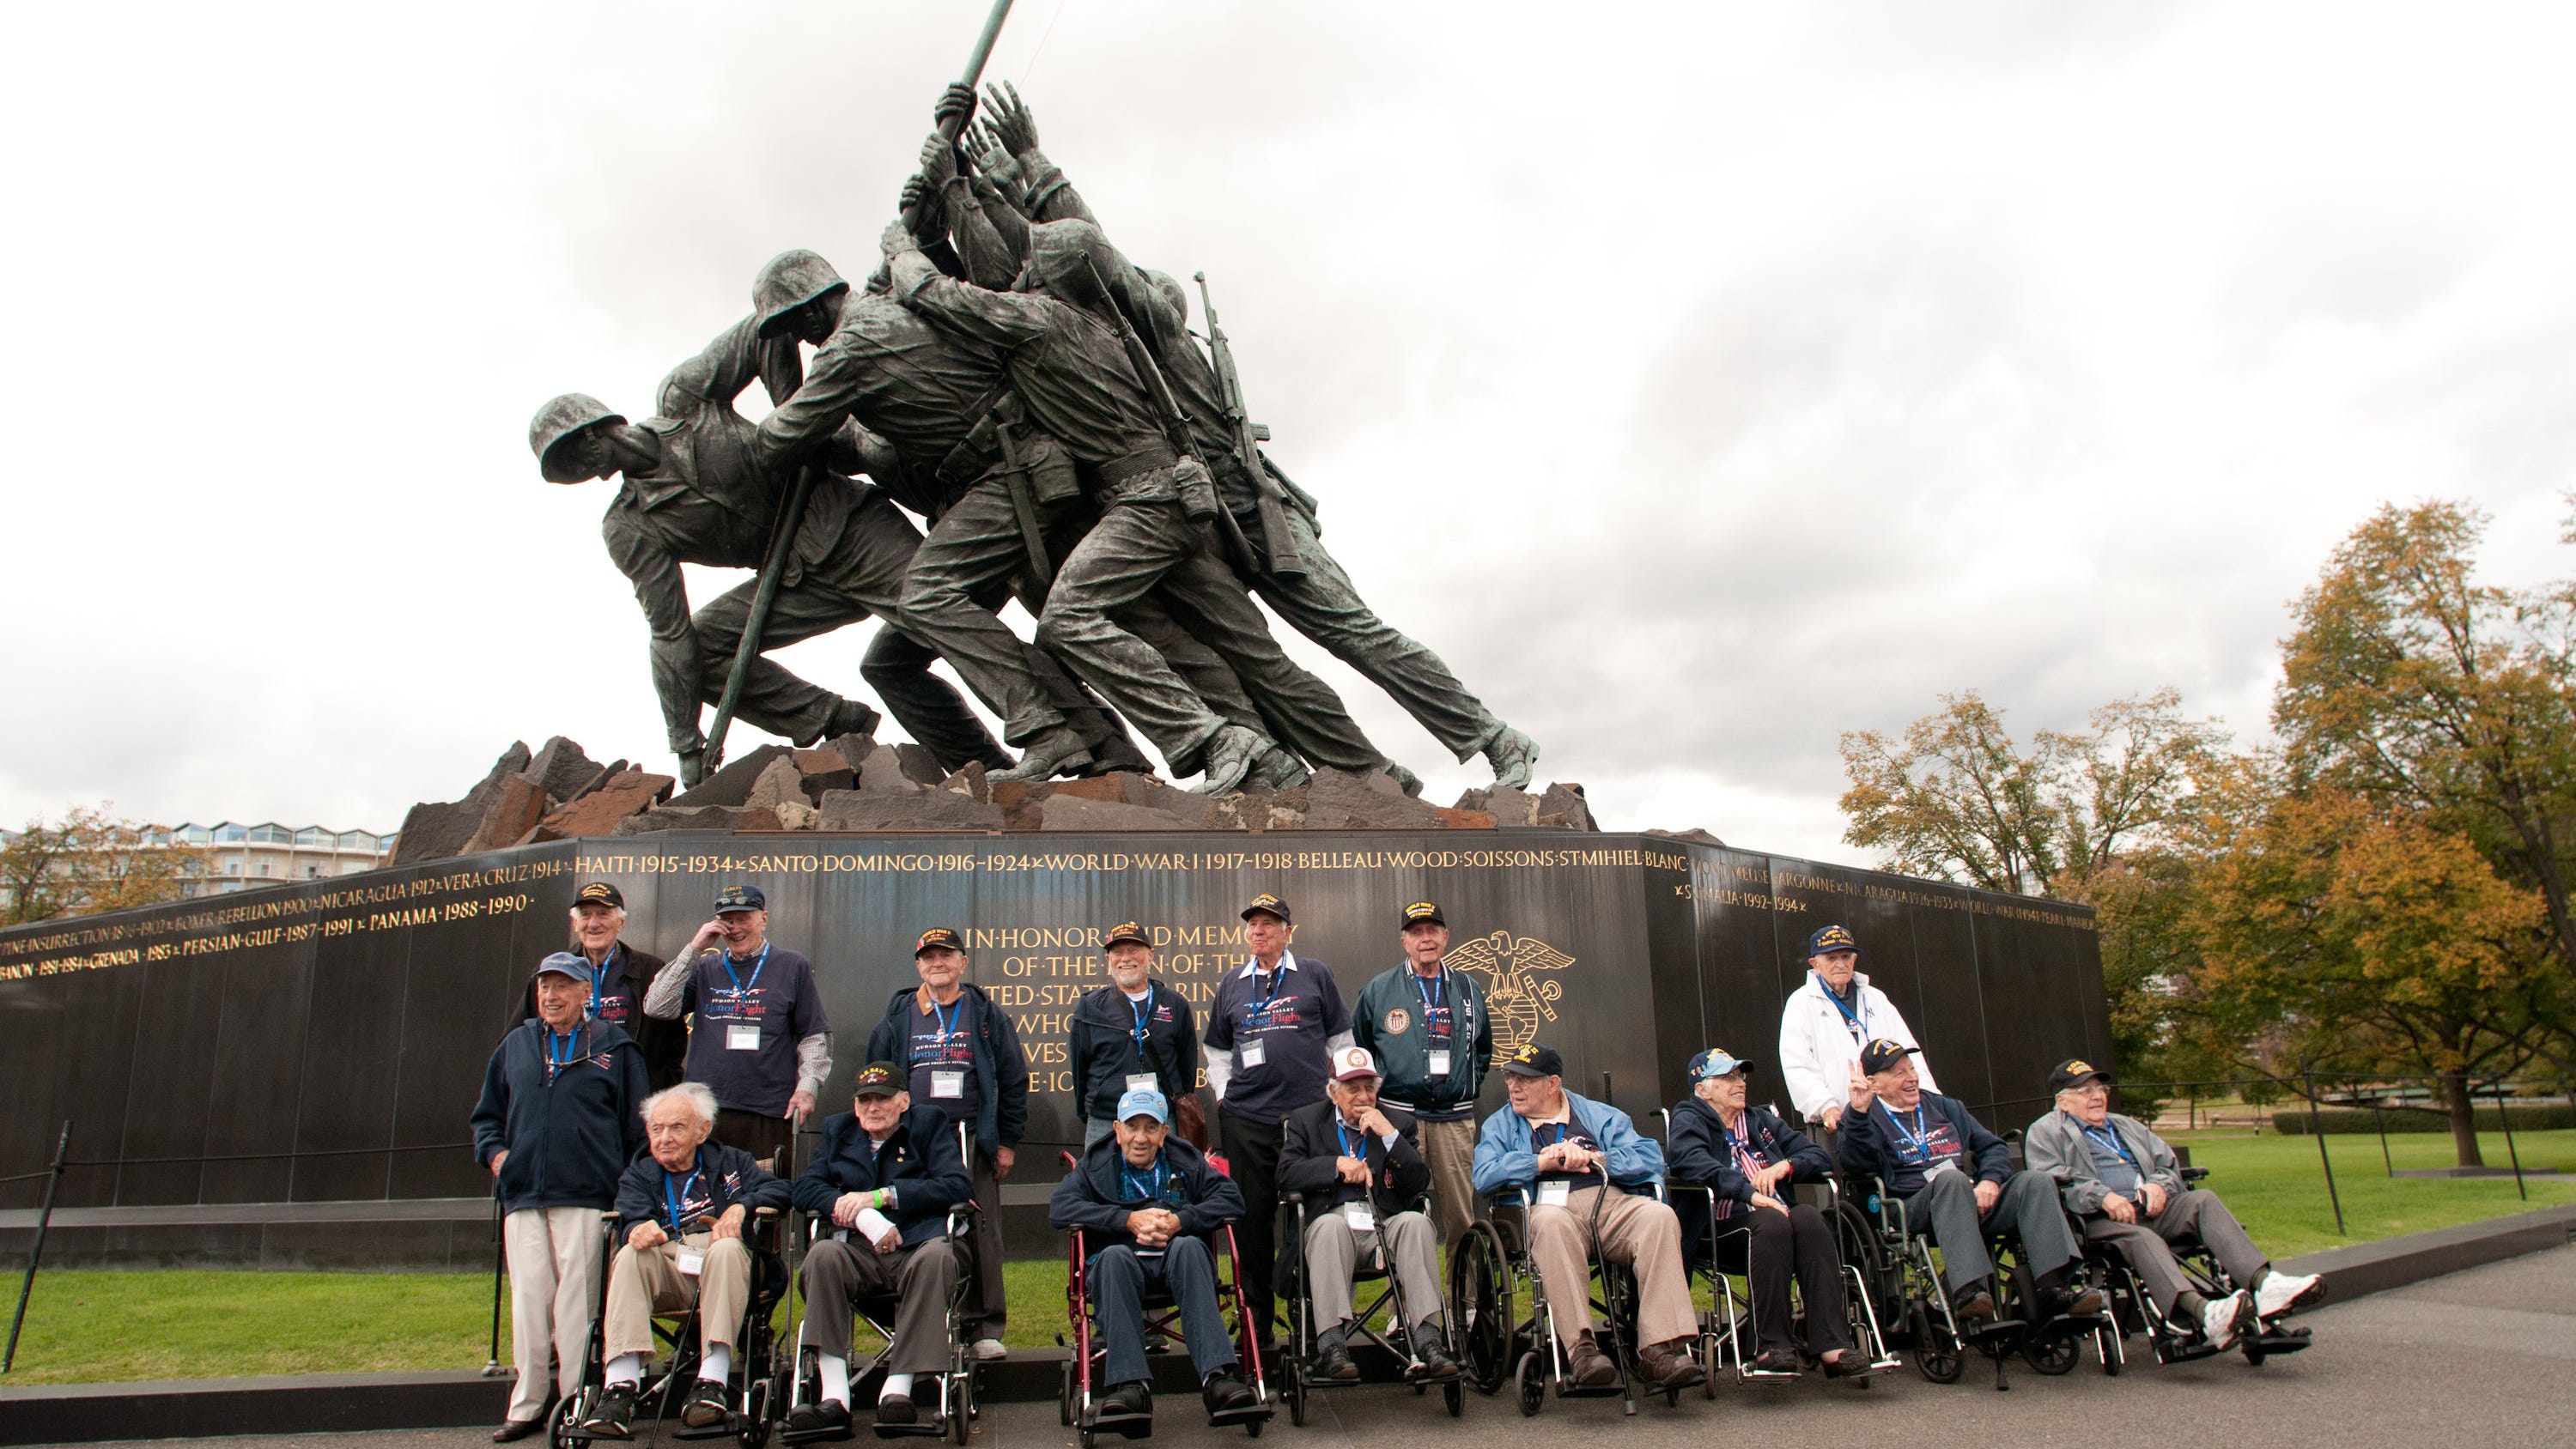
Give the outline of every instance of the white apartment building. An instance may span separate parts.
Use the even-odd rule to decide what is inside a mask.
[[[357,873],[388,864],[399,834],[355,830],[335,831],[321,826],[289,827],[273,822],[249,825],[227,821],[209,825],[185,824],[146,834],[146,845],[187,844],[207,850],[211,858],[207,877],[187,884],[183,893],[192,897]]]

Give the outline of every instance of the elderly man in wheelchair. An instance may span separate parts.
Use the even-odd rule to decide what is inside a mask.
[[[1596,1392],[1621,1383],[1621,1367],[1599,1347],[1590,1311],[1590,1259],[1627,1266],[1636,1278],[1637,1371],[1653,1391],[1676,1391],[1705,1379],[1695,1356],[1697,1325],[1681,1255],[1678,1220],[1672,1208],[1656,1196],[1664,1166],[1660,1147],[1637,1133],[1625,1112],[1564,1090],[1561,1057],[1553,1048],[1532,1043],[1503,1062],[1509,1103],[1484,1120],[1473,1158],[1473,1183],[1480,1194],[1518,1193],[1528,1200],[1529,1246],[1574,1388]]]
[[[1243,1374],[1219,1304],[1216,1258],[1208,1238],[1222,1233],[1245,1212],[1242,1194],[1194,1146],[1168,1135],[1169,1106],[1160,1092],[1141,1088],[1122,1095],[1112,1136],[1093,1145],[1058,1185],[1050,1201],[1050,1220],[1058,1229],[1074,1231],[1084,1259],[1072,1276],[1072,1287],[1090,1297],[1088,1318],[1104,1342],[1100,1380],[1109,1388],[1095,1406],[1067,1404],[1069,1424],[1079,1417],[1084,1431],[1110,1430],[1132,1438],[1150,1433],[1152,1407],[1144,1309],[1149,1293],[1167,1293],[1178,1311],[1184,1338],[1211,1422],[1230,1423],[1269,1412]],[[1081,1363],[1068,1366],[1087,1392],[1091,1371],[1087,1336],[1077,1324]],[[1243,1315],[1241,1283],[1233,1286],[1239,1320]]]
[[[743,1234],[752,1212],[777,1213],[789,1205],[789,1187],[743,1150],[709,1141],[718,1107],[713,1092],[701,1083],[685,1082],[649,1097],[643,1105],[648,1151],[629,1164],[618,1185],[616,1229],[623,1243],[612,1262],[603,1318],[604,1390],[577,1432],[583,1439],[629,1439],[647,1359],[654,1349],[653,1315],[696,1311],[700,1350],[696,1377],[681,1408],[683,1430],[712,1430],[728,1421],[734,1349],[743,1342],[747,1311],[753,1304],[754,1255]],[[745,1364],[745,1378],[758,1376],[759,1365]]]
[[[2078,1248],[2048,1173],[2013,1170],[2008,1145],[1975,1120],[1957,1099],[1922,1090],[1912,1058],[1917,1050],[1888,1038],[1867,1043],[1852,1074],[1837,1147],[1845,1171],[1875,1176],[1915,1224],[1926,1224],[1943,1257],[1943,1277],[1953,1315],[1969,1332],[1996,1323],[2001,1296],[1987,1242],[1989,1234],[2015,1239],[2035,1298],[2019,1306],[2032,1323],[2102,1313],[2106,1299],[2098,1289],[2070,1282],[2069,1269],[2078,1265]]]
[[[2110,1246],[2144,1284],[2157,1321],[2185,1340],[2197,1336],[2211,1353],[2226,1349],[2242,1335],[2269,1331],[2279,1319],[2323,1296],[2324,1284],[2319,1276],[2284,1273],[2272,1266],[2214,1192],[2190,1187],[2174,1151],[2141,1122],[2108,1110],[2110,1076],[2079,1058],[2058,1065],[2049,1078],[2056,1109],[2030,1125],[2023,1141],[2029,1170],[2051,1175],[2088,1241]],[[2183,1269],[2175,1245],[2204,1248],[2225,1275],[2228,1290],[2211,1296]]]
[[[846,1436],[851,1422],[853,1312],[863,1305],[895,1304],[893,1328],[874,1419],[880,1431],[917,1425],[913,1393],[916,1375],[935,1377],[957,1366],[950,1318],[963,1265],[963,1249],[948,1233],[952,1211],[972,1201],[973,1186],[957,1131],[940,1111],[912,1109],[903,1071],[891,1062],[871,1062],[856,1076],[853,1110],[825,1120],[820,1148],[793,1186],[794,1205],[820,1219],[821,1235],[806,1252],[801,1269],[806,1309],[802,1342],[815,1350],[820,1387],[813,1400],[795,1405],[785,1421],[791,1442]]]
[[[1333,1052],[1326,1101],[1292,1111],[1285,1117],[1278,1179],[1282,1192],[1297,1194],[1302,1217],[1301,1258],[1284,1259],[1283,1278],[1303,1277],[1307,1315],[1300,1320],[1301,1341],[1311,1329],[1313,1373],[1323,1381],[1356,1382],[1361,1375],[1348,1347],[1355,1324],[1354,1281],[1362,1270],[1390,1274],[1407,1333],[1408,1378],[1444,1381],[1457,1377],[1457,1367],[1445,1352],[1436,1229],[1423,1209],[1433,1178],[1411,1115],[1379,1104],[1380,1067],[1369,1049],[1352,1045]],[[1284,1290],[1287,1303],[1300,1304],[1298,1293]]]
[[[1697,1053],[1687,1068],[1693,1094],[1671,1112],[1667,1150],[1668,1178],[1676,1203],[1694,1209],[1684,1214],[1691,1244],[1708,1241],[1711,1273],[1742,1272],[1749,1279],[1756,1351],[1750,1367],[1763,1375],[1798,1374],[1803,1368],[1792,1332],[1791,1287],[1793,1279],[1804,1298],[1807,1347],[1829,1378],[1856,1377],[1872,1372],[1871,1359],[1853,1341],[1852,1318],[1834,1222],[1814,1207],[1797,1201],[1792,1184],[1827,1182],[1833,1166],[1824,1151],[1774,1113],[1747,1103],[1747,1063],[1720,1048]],[[1706,1206],[1693,1202],[1679,1191],[1686,1187],[1705,1189]]]

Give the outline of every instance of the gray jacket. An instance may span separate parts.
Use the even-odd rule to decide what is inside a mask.
[[[2059,1109],[2032,1123],[2024,1135],[2025,1165],[2029,1171],[2047,1173],[2059,1183],[2064,1206],[2078,1215],[2097,1213],[2110,1190],[2100,1179],[2079,1118]],[[2105,1121],[2143,1169],[2143,1176],[2176,1197],[2186,1190],[2175,1153],[2138,1120],[2112,1112]]]

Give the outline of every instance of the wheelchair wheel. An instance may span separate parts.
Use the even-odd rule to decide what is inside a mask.
[[[1247,1437],[1256,1439],[1261,1436],[1265,1421],[1260,1419],[1251,1419],[1244,1422]]]
[[[770,1385],[766,1378],[751,1382],[746,1389],[738,1439],[743,1449],[762,1449],[768,1438],[771,1426],[769,1421]]]
[[[2241,1351],[2248,1364],[2259,1367],[2265,1360],[2267,1351],[2261,1340],[2260,1330],[2246,1335],[2241,1340]]]
[[[1460,1382],[1454,1379],[1443,1384],[1443,1400],[1448,1413],[1453,1418],[1460,1417],[1463,1412],[1463,1388]]]
[[[2036,1333],[2023,1336],[2022,1355],[2032,1368],[2046,1376],[2061,1376],[2070,1372],[2080,1362],[2082,1337],[2074,1333]]]
[[[1948,1331],[1946,1325],[1932,1315],[1923,1303],[1909,1305],[1907,1316],[1916,1367],[1924,1378],[1934,1383],[1949,1384],[1958,1382],[1964,1371],[1964,1348]]]
[[[1523,1417],[1534,1417],[1543,1405],[1546,1388],[1545,1376],[1535,1352],[1526,1352],[1520,1357],[1515,1375],[1518,1387],[1517,1400]]]
[[[1287,1402],[1292,1426],[1303,1427],[1306,1421],[1306,1404],[1309,1391],[1295,1355],[1284,1355],[1280,1370],[1283,1395]]]
[[[2096,1329],[2096,1344],[2104,1374],[2113,1377],[2120,1375],[2125,1365],[2125,1345],[2119,1329],[2115,1326],[2110,1329]]]
[[[574,1438],[571,1430],[588,1416],[594,1404],[596,1391],[585,1383],[570,1397],[558,1401],[549,1417],[548,1438],[550,1449],[581,1449],[590,1441]]]
[[[1451,1317],[1459,1338],[1459,1357],[1464,1378],[1484,1394],[1496,1393],[1508,1376],[1515,1319],[1511,1280],[1500,1237],[1488,1222],[1472,1223],[1452,1251],[1449,1268]]]
[[[1076,1366],[1069,1358],[1062,1367],[1059,1401],[1061,1426],[1070,1427],[1074,1424],[1074,1404],[1076,1388]]]

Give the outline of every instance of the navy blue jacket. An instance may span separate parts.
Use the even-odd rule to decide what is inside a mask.
[[[875,1148],[853,1112],[837,1114],[824,1121],[820,1147],[792,1188],[795,1207],[828,1218],[841,1193],[893,1187],[897,1201],[888,1216],[897,1224],[903,1244],[912,1245],[942,1235],[948,1211],[972,1198],[972,1180],[957,1139],[957,1129],[938,1111],[918,1105],[908,1108],[881,1150]]]
[[[575,1030],[583,1039],[571,1049],[585,1053],[560,1070],[549,1071],[547,1026],[533,1018],[508,1032],[488,1060],[481,1096],[470,1118],[478,1161],[488,1169],[495,1154],[508,1151],[498,1182],[504,1211],[556,1207],[609,1208],[616,1199],[620,1174],[646,1141],[638,1109],[649,1090],[643,1053],[619,1026],[594,1019]]]
[[[976,984],[963,983],[961,999],[971,1007],[976,1103],[975,1137],[978,1149],[989,1159],[1002,1147],[1016,1147],[1025,1131],[1029,1074],[1025,1055],[1008,1018]],[[897,991],[889,1001],[884,1017],[871,1033],[863,1061],[889,1061],[908,1074],[910,1069],[911,1014],[918,1012],[918,986]],[[916,1093],[915,1108],[934,1105],[919,1101]]]
[[[1722,1126],[1715,1110],[1695,1096],[1684,1100],[1674,1109],[1666,1152],[1668,1181],[1712,1187],[1720,1199],[1734,1201],[1740,1211],[1753,1208],[1753,1186],[1721,1139]],[[1790,1182],[1818,1182],[1828,1177],[1834,1165],[1821,1148],[1770,1111],[1748,1105],[1740,1122],[1746,1142],[1769,1162],[1791,1164]]]
[[[1867,1114],[1844,1112],[1837,1136],[1837,1151],[1845,1169],[1877,1175],[1890,1191],[1909,1194],[1921,1187],[1921,1165],[1906,1162],[1905,1140],[1892,1124],[1885,1102],[1873,1102]],[[1975,1179],[2004,1185],[2012,1175],[2009,1149],[2002,1140],[1973,1119],[1958,1099],[1924,1091],[1919,1100],[1930,1133],[1935,1122],[1949,1126],[1966,1159],[1960,1165]]]
[[[1088,1250],[1093,1256],[1109,1247],[1135,1243],[1126,1223],[1129,1213],[1148,1206],[1162,1206],[1179,1216],[1184,1234],[1204,1236],[1244,1216],[1245,1202],[1234,1181],[1210,1167],[1201,1153],[1177,1135],[1167,1137],[1160,1159],[1169,1172],[1162,1199],[1128,1195],[1122,1181],[1123,1156],[1114,1133],[1094,1145],[1055,1189],[1050,1202],[1050,1223],[1061,1230],[1083,1229]]]
[[[697,1231],[696,1219],[718,1216],[739,1203],[749,1211],[764,1207],[786,1210],[791,1200],[789,1185],[766,1170],[748,1152],[710,1140],[702,1144],[695,1160],[696,1177],[681,1200],[681,1233]],[[668,1192],[690,1177],[686,1171],[669,1180],[661,1163],[646,1152],[629,1164],[618,1185],[615,1206],[619,1216],[617,1231],[621,1241],[640,1222],[658,1220],[667,1234],[673,1232],[668,1213]]]
[[[1134,1006],[1114,984],[1088,992],[1076,1008],[1069,1031],[1068,1051],[1075,1071],[1076,1103],[1091,1120],[1114,1120],[1127,1075],[1152,1073],[1169,1104],[1196,1092],[1199,1068],[1198,1025],[1190,1004],[1159,981],[1149,981],[1145,1050],[1140,1051],[1135,1038]]]

